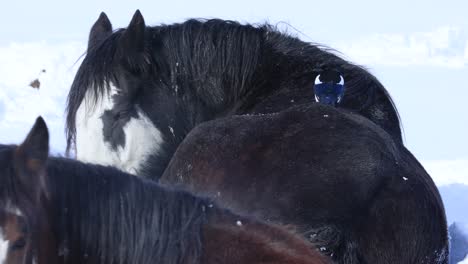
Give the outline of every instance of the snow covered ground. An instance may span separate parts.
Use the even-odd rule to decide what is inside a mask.
[[[64,112],[67,94],[75,73],[80,63],[79,59],[85,50],[85,45],[77,42],[62,44],[50,44],[46,42],[33,42],[35,43],[18,44],[14,43],[0,47],[0,143],[16,143],[22,140],[37,116],[41,115],[45,118],[51,132],[51,141],[52,149],[57,152],[63,152],[65,147],[64,126]],[[35,89],[28,85],[38,77],[40,83],[40,89]]]
[[[51,145],[53,153],[63,153],[65,148],[64,125],[64,112],[67,94],[75,73],[81,61],[81,57],[85,50],[85,43],[77,42],[56,43],[38,42],[30,43],[15,43],[0,45],[0,143],[17,143],[22,141],[37,116],[42,115],[48,124],[51,134]],[[419,157],[420,161],[433,178],[439,188],[444,200],[449,224],[457,221],[468,227],[468,156],[454,159],[426,159]],[[38,77],[40,83],[40,89],[35,89],[28,85]],[[405,121],[405,112],[400,109],[400,113]],[[407,143],[411,144],[410,139],[407,138]],[[467,259],[460,263],[468,263]],[[400,104],[397,97],[396,104]]]

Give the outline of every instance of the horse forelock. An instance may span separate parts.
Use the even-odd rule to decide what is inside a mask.
[[[87,99],[87,109],[92,110],[110,88],[110,83],[117,81],[111,66],[115,63],[116,41],[121,34],[122,29],[116,30],[116,32],[89,49],[85,57],[76,74],[68,95],[66,109],[66,128],[65,128],[67,143],[66,151],[67,155],[73,150],[76,137],[76,114],[83,100]]]
[[[111,92],[111,87],[120,87],[118,75],[115,68],[121,63],[126,63],[127,66],[138,72],[148,72],[149,56],[146,51],[142,60],[133,61],[118,57],[118,41],[125,29],[116,29],[114,33],[100,41],[93,46],[89,47],[84,59],[76,74],[68,95],[66,109],[66,123],[65,130],[67,143],[66,152],[68,157],[71,151],[75,151],[76,137],[76,115],[82,103],[86,100],[86,110],[88,113],[94,111],[95,107],[100,103],[102,98]],[[136,64],[134,62],[143,62]]]

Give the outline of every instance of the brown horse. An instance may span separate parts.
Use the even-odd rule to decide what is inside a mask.
[[[210,200],[196,197],[186,192],[164,187],[119,171],[113,168],[86,164],[67,159],[48,157],[48,134],[46,123],[39,117],[26,139],[20,146],[10,145],[0,145],[0,235],[0,259],[6,264],[27,263],[49,264],[58,263],[133,263],[137,264],[152,263],[179,264],[267,264],[322,264],[329,263],[310,244],[284,227],[263,223],[234,214],[213,204]]]

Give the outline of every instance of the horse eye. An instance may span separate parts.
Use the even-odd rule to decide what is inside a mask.
[[[11,243],[10,250],[19,250],[25,247],[26,245],[26,240],[25,238],[21,238],[17,240],[12,244]]]

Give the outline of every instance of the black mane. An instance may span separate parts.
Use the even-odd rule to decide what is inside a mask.
[[[179,94],[179,103],[196,100],[204,109],[192,107],[184,110],[194,114],[180,130],[188,132],[195,125],[224,113],[242,114],[252,108],[258,101],[274,93],[281,86],[296,90],[311,83],[319,70],[328,67],[336,69],[345,74],[346,84],[346,93],[343,106],[359,111],[364,115],[371,118],[383,114],[369,104],[373,103],[386,104],[385,111],[389,113],[388,121],[381,121],[381,126],[401,142],[400,123],[398,113],[388,93],[378,80],[364,69],[346,61],[331,53],[316,46],[280,32],[274,27],[267,24],[258,26],[244,25],[237,22],[216,19],[208,20],[191,20],[179,24],[146,27],[145,36],[145,56],[138,61],[127,61],[128,66],[132,71],[148,73],[153,80],[153,89],[169,89],[172,93]],[[118,82],[114,68],[110,65],[119,64],[116,60],[118,52],[117,41],[125,30],[119,29],[93,47],[88,48],[88,52],[76,75],[68,97],[66,126],[67,142],[67,151],[71,150],[75,140],[76,130],[75,118],[77,110],[90,86],[97,100],[108,87],[109,82]]]
[[[205,206],[208,202],[187,193],[163,188],[155,184],[124,173],[114,168],[87,164],[61,158],[50,158],[48,165],[48,188],[51,196],[52,208],[56,208],[53,219],[57,219],[57,223],[53,223],[55,233],[59,238],[62,254],[66,258],[85,260],[88,256],[100,259],[102,263],[152,263],[156,260],[163,260],[167,264],[186,263],[198,263],[201,256],[201,236],[202,226],[205,221]]]

